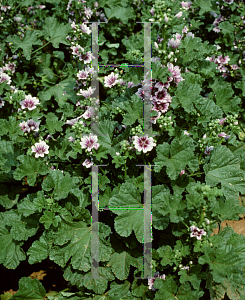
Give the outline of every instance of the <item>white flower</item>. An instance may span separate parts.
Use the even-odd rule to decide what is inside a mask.
[[[182,16],[183,12],[180,12],[176,14],[175,17],[180,18]]]
[[[49,153],[48,148],[49,150],[49,146],[48,146],[45,141],[40,141],[39,143],[35,143],[35,144],[36,145],[31,147],[32,151],[32,152],[36,153],[35,156],[37,159],[40,155],[40,157],[44,157],[44,154],[48,154]]]
[[[199,240],[201,240],[202,236],[202,235],[206,235],[207,234],[203,229],[199,229],[199,228],[193,225],[190,227],[190,228],[192,232],[190,235],[190,237],[195,237]]]
[[[148,134],[145,134],[147,135],[141,137],[135,136],[132,137],[133,141],[133,143],[136,149],[140,152],[142,149],[144,153],[145,153],[152,150],[155,145],[156,147],[156,143],[154,143],[154,141],[152,137],[149,137],[148,139]]]
[[[93,162],[92,162],[87,159],[81,164],[84,166],[86,166],[86,168],[90,168],[93,164]]]
[[[36,108],[36,105],[40,104],[38,99],[35,97],[30,96],[32,95],[28,95],[24,97],[26,98],[20,102],[22,110],[23,109],[28,108],[30,110],[32,110]]]
[[[77,95],[81,95],[85,97],[86,98],[90,97],[94,92],[96,88],[94,87],[95,88],[89,87],[88,90],[82,90],[81,88],[79,92],[81,93],[77,93]]]
[[[90,34],[91,32],[91,31],[88,26],[84,23],[82,23],[82,25],[80,27],[83,33]]]
[[[0,81],[2,84],[5,80],[6,81],[8,82],[6,83],[10,85],[11,81],[12,81],[10,76],[5,73],[1,72],[0,73]]]
[[[98,140],[97,136],[90,133],[90,134],[91,135],[87,136],[81,138],[81,142],[80,143],[82,149],[87,148],[88,151],[91,151],[94,147],[97,150],[100,144],[95,142],[99,141]]]
[[[111,88],[112,86],[116,85],[118,81],[117,79],[119,75],[117,73],[115,76],[113,71],[110,75],[106,76],[105,75],[104,81],[105,79],[105,87],[107,87]]]

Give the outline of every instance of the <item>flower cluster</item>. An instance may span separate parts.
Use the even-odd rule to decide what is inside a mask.
[[[32,131],[37,131],[39,130],[39,126],[40,122],[36,122],[32,119],[31,119],[26,122],[24,121],[19,124],[20,129],[25,133],[30,133]]]
[[[214,55],[211,57],[207,57],[206,60],[208,60],[217,64],[219,65],[215,68],[219,70],[219,71],[225,73],[222,76],[226,78],[228,73],[228,68],[226,67],[225,66],[226,63],[227,65],[230,60],[229,56],[225,56],[223,59],[222,55],[218,56],[216,59]],[[235,70],[236,69],[239,68],[237,65],[233,65]]]

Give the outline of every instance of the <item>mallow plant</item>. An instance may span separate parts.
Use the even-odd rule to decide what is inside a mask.
[[[186,2],[177,0],[93,1],[29,0],[23,1],[9,0],[1,2],[0,126],[0,262],[6,269],[15,269],[25,260],[31,265],[47,260],[55,262],[67,283],[66,290],[49,293],[39,280],[23,276],[19,282],[19,289],[10,299],[111,299],[162,299],[166,300],[215,299],[243,299],[245,295],[245,237],[236,233],[229,225],[222,230],[220,223],[225,220],[237,220],[245,211],[238,198],[245,193],[245,120],[244,18],[245,8],[243,1],[223,0],[195,0]],[[146,49],[148,42],[143,28],[146,23],[151,23],[151,74],[146,72]],[[151,131],[146,131],[146,108],[149,107]],[[146,260],[150,260],[150,273],[147,269]],[[220,232],[214,235],[212,230],[218,227]],[[94,276],[95,266],[100,277]],[[97,29],[98,39],[93,38]]]

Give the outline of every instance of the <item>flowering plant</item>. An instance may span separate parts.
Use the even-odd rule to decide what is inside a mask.
[[[245,13],[243,1],[222,0],[218,2],[213,0],[173,1],[168,0],[100,1],[83,0],[75,1],[46,0],[43,4],[34,0],[22,1],[11,0],[0,3],[1,48],[0,85],[0,187],[0,261],[3,267],[14,270],[26,260],[31,265],[44,262],[53,262],[67,282],[66,290],[48,291],[39,280],[26,277],[20,278],[18,291],[10,299],[145,299],[187,300],[194,299],[244,299],[245,237],[237,234],[230,226],[221,231],[220,225],[223,220],[239,220],[239,216],[245,213],[245,207],[239,204],[239,197],[245,193],[245,120],[244,17]],[[219,228],[219,233],[214,235],[214,228]],[[145,57],[152,51],[149,62]],[[152,27],[143,26],[152,22]]]

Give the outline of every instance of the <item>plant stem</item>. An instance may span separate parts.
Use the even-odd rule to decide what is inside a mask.
[[[163,50],[166,51],[166,47],[165,36],[165,25],[163,25],[162,30],[163,45]]]
[[[30,54],[33,54],[40,50],[52,42],[50,40],[49,42],[37,49],[33,52]]]
[[[124,169],[124,176],[126,182],[127,171],[126,170],[126,165],[127,159],[125,160]]]
[[[190,177],[202,174],[206,173],[204,172],[199,172],[192,174],[188,175],[186,175]]]

